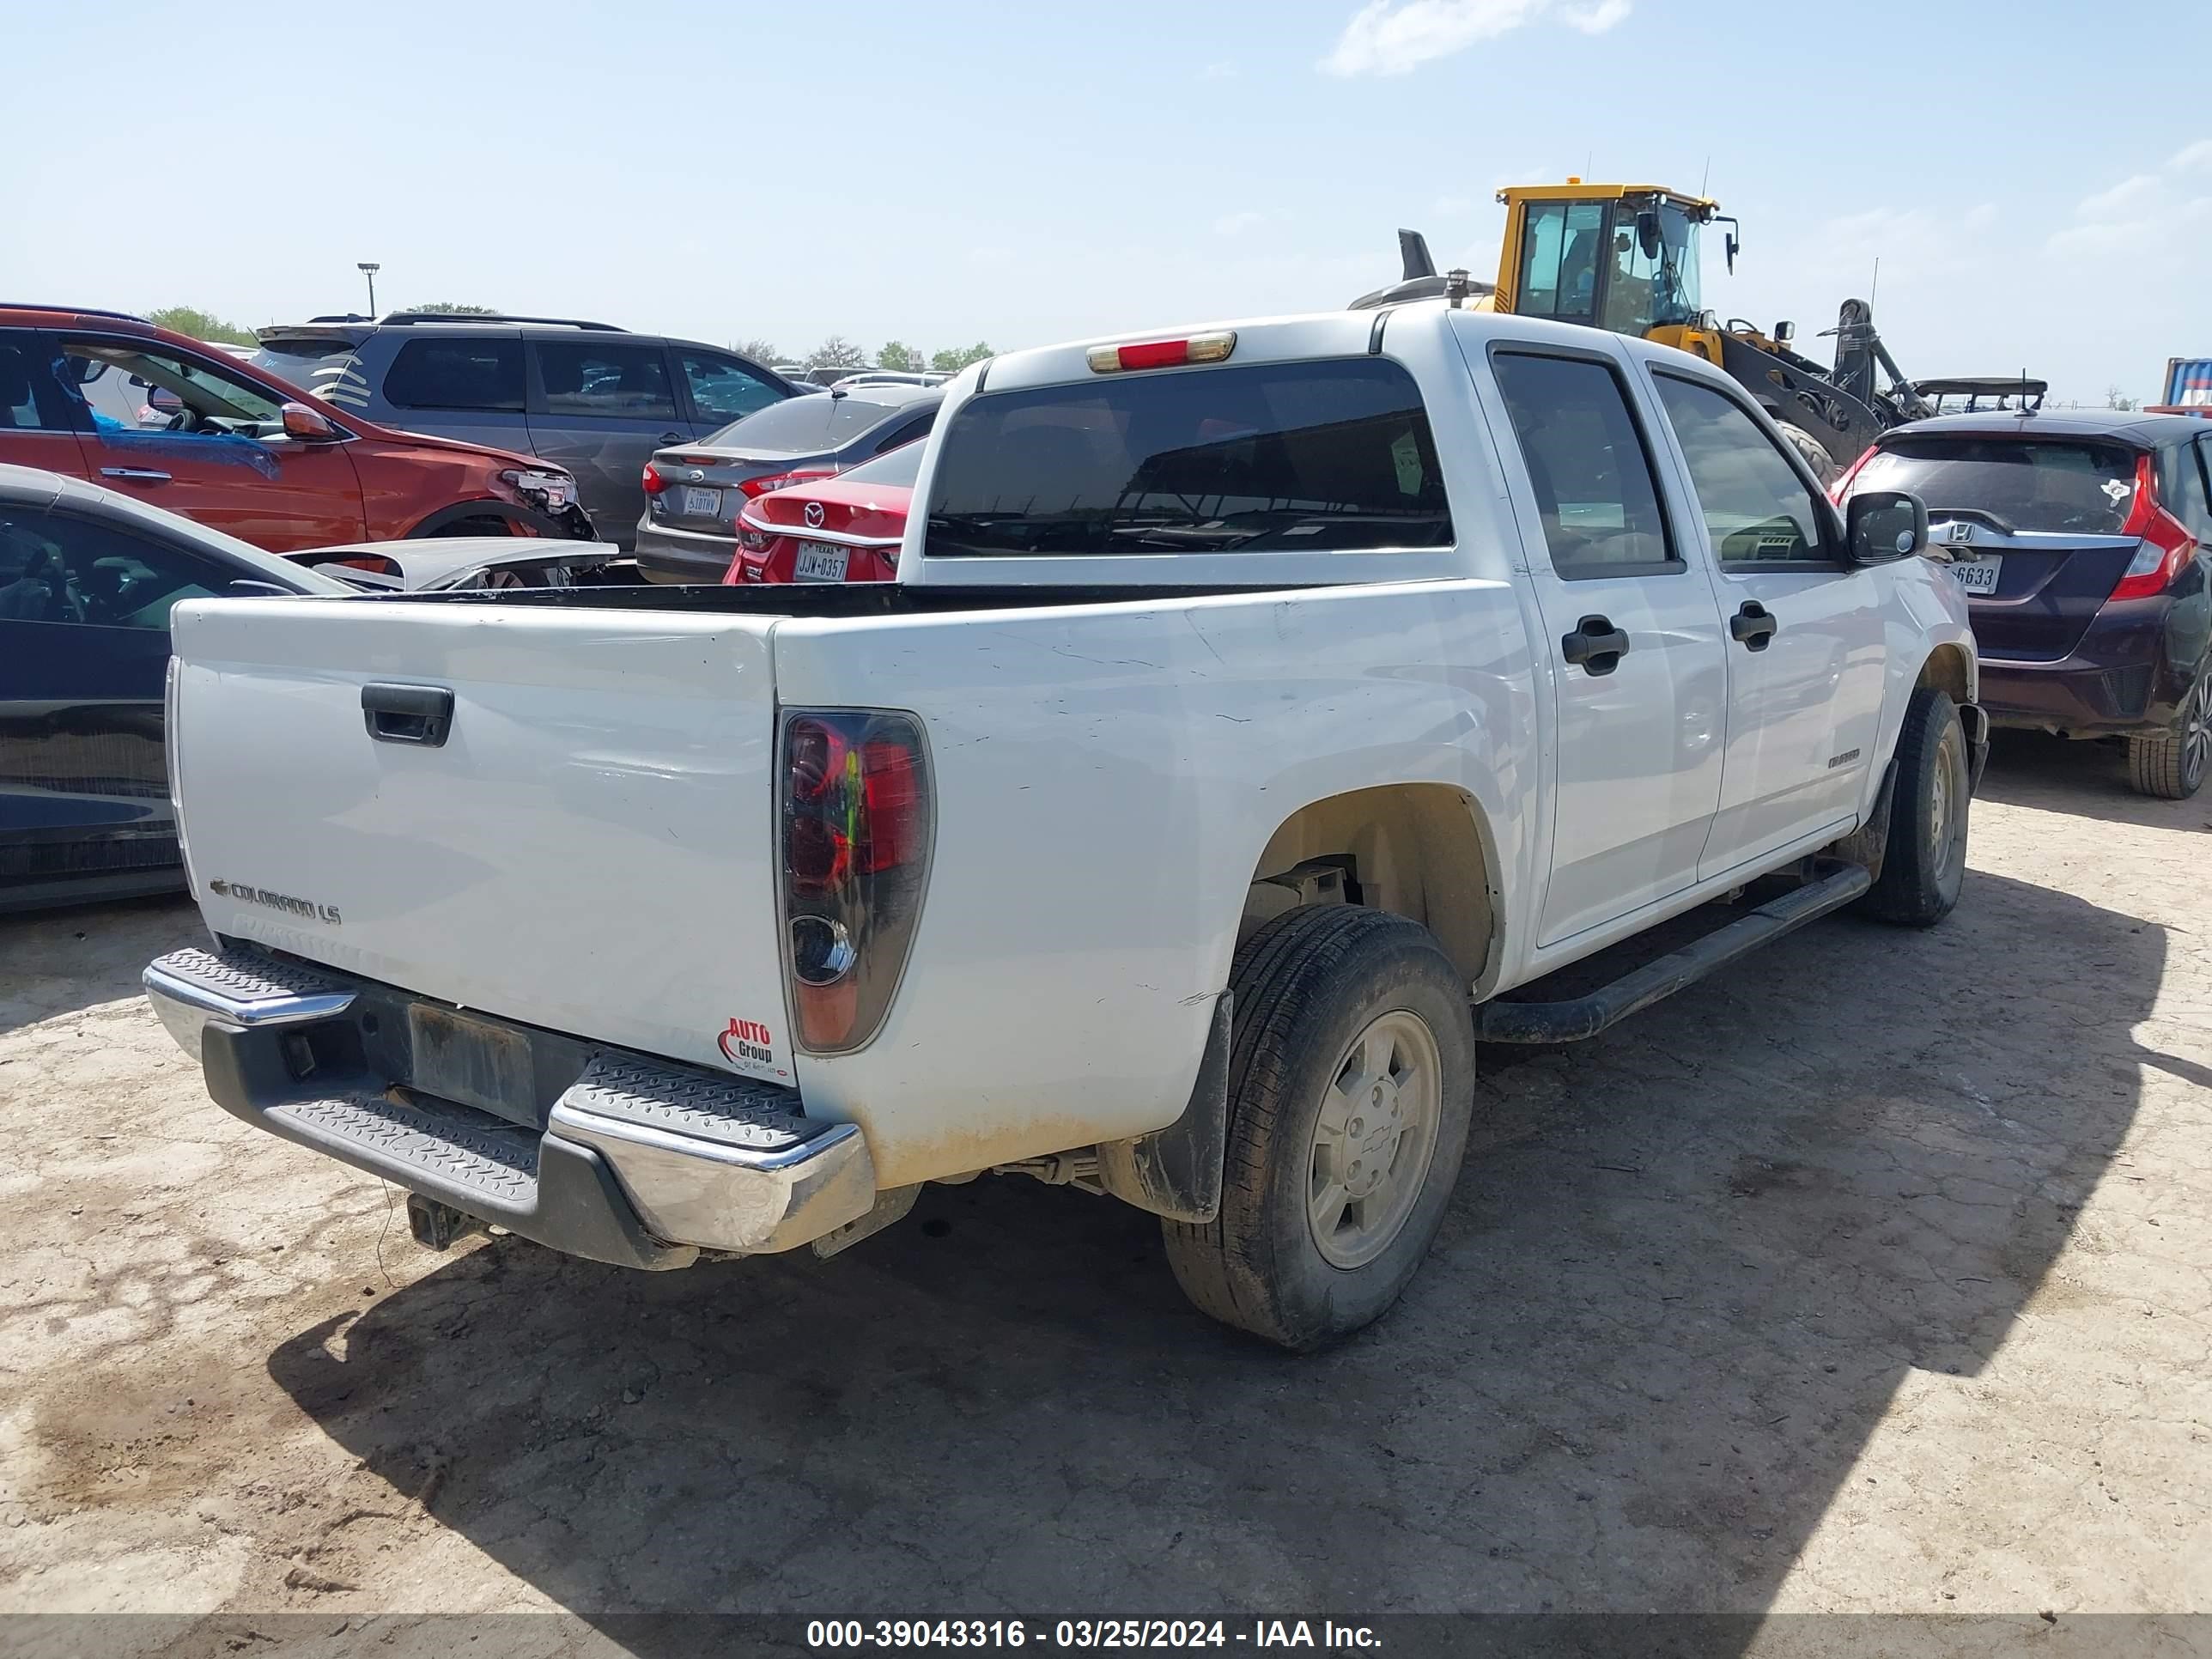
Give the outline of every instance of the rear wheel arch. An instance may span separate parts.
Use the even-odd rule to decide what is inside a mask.
[[[1432,782],[1375,786],[1316,799],[1291,812],[1271,834],[1252,869],[1237,932],[1240,944],[1276,916],[1324,896],[1327,872],[1316,867],[1336,861],[1357,884],[1360,903],[1414,921],[1434,934],[1470,987],[1496,966],[1503,909],[1496,841],[1478,803],[1461,787]]]

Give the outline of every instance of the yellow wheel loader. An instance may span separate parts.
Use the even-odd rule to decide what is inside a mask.
[[[1474,308],[1571,322],[1650,339],[1703,356],[1740,382],[1774,419],[1825,483],[1858,457],[1882,429],[1936,411],[1899,371],[1875,329],[1867,302],[1848,299],[1839,309],[1833,367],[1825,367],[1792,350],[1793,324],[1778,322],[1770,333],[1737,318],[1723,324],[1702,302],[1700,239],[1704,226],[1719,224],[1729,271],[1741,248],[1738,224],[1710,199],[1651,185],[1590,185],[1571,178],[1563,185],[1509,186],[1497,192],[1508,214],[1496,283],[1476,282],[1464,270],[1439,274],[1421,234],[1401,229],[1401,281],[1352,301],[1358,309],[1444,295]],[[1890,384],[1877,387],[1878,368]]]

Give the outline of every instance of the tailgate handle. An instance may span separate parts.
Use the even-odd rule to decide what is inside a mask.
[[[436,747],[444,745],[451,728],[454,700],[452,690],[440,686],[369,682],[362,687],[362,705],[368,732],[374,740]]]

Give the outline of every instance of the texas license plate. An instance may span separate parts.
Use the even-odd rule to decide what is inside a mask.
[[[802,542],[798,544],[794,574],[796,581],[842,582],[846,580],[849,555],[847,548],[819,543]]]
[[[688,516],[720,517],[721,505],[721,491],[715,489],[686,488],[684,492],[684,512]]]
[[[1954,556],[1953,572],[1964,592],[1971,596],[1994,596],[1997,591],[2002,558],[1996,555]]]

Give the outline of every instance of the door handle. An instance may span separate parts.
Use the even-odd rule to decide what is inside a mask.
[[[165,471],[136,467],[103,467],[100,471],[103,477],[114,478],[151,483],[166,483],[171,481],[172,475]]]
[[[368,732],[374,740],[433,747],[443,746],[451,731],[454,699],[451,689],[439,686],[369,682],[362,686],[361,698]]]
[[[664,445],[673,445],[688,441],[688,434],[677,431],[666,431],[660,434],[659,441]]]
[[[1729,623],[1731,636],[1753,652],[1765,650],[1779,627],[1777,619],[1757,601],[1746,601]]]
[[[1620,657],[1631,648],[1628,634],[1614,628],[1607,617],[1599,615],[1582,617],[1576,629],[1561,638],[1562,655],[1568,663],[1582,665],[1589,675],[1599,677],[1611,674],[1617,668]]]

